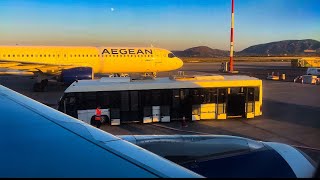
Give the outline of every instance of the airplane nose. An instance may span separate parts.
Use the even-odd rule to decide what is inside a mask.
[[[179,58],[178,57],[176,62],[177,66],[177,69],[181,68],[183,65],[183,61]]]

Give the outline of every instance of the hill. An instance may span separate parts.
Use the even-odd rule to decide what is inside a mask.
[[[304,40],[288,40],[273,42],[262,44],[251,46],[237,53],[238,56],[290,56],[309,55],[313,54],[315,55],[316,53],[311,53],[307,51],[313,50],[320,54],[320,42],[315,40],[310,39],[306,39]],[[307,50],[306,52],[304,51]]]
[[[262,44],[254,45],[247,48],[239,52],[234,52],[236,56],[320,56],[320,42],[315,40],[309,39],[303,40],[288,40],[273,42]],[[194,47],[187,49],[183,51],[172,51],[176,56],[181,57],[199,57],[203,58],[218,57],[229,57],[229,51],[217,49],[213,49],[209,47],[205,46],[197,46],[199,47]]]
[[[213,49],[206,46],[197,46],[199,47],[194,47],[187,49],[183,51],[172,51],[176,56],[181,57],[224,57],[229,56],[229,51],[226,51],[217,49]]]

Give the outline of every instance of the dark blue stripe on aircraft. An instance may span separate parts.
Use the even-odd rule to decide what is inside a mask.
[[[258,178],[263,177],[278,178],[290,178],[288,177],[296,178],[295,174],[291,168],[287,163],[276,151],[272,150],[264,150],[235,156],[216,159],[207,160],[198,162],[191,162],[181,165],[197,173],[206,177],[217,178],[224,178],[228,177],[233,178]]]

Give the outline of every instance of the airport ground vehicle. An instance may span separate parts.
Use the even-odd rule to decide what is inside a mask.
[[[88,124],[78,120],[0,85],[0,177],[15,178],[19,177],[30,178],[41,178],[64,177],[75,178],[106,177],[110,178],[127,177],[133,178],[150,177],[180,178],[223,177],[237,177],[241,178],[256,177],[290,177],[307,178],[313,177],[315,170],[315,165],[308,156],[291,146],[285,144],[272,142],[261,142],[241,137],[217,135],[168,135],[152,136],[148,135],[116,136],[98,129]]]
[[[75,82],[68,87],[60,100],[58,109],[63,112],[90,124],[96,106],[101,105],[102,113],[112,125],[118,125],[122,122],[135,121],[146,123],[155,122],[169,122],[172,120],[180,120],[184,116],[188,120],[194,121],[199,120],[224,119],[232,117],[240,117],[251,118],[262,115],[262,80],[253,77],[245,76],[229,76],[213,75],[209,76],[175,76],[145,80],[133,80],[129,77],[117,78],[102,78],[99,80],[82,80]]]
[[[309,75],[320,76],[320,68],[308,68],[306,74]]]
[[[34,85],[34,91],[43,91],[47,85],[49,81],[56,81],[71,84],[73,81],[83,79],[94,79],[94,74],[99,73],[107,73],[113,76],[127,75],[127,73],[141,73],[145,75],[149,75],[156,76],[157,72],[169,71],[181,68],[184,63],[171,52],[165,49],[150,47],[101,47],[79,46],[0,46],[0,68],[5,68],[6,70],[0,72],[2,74],[31,75],[35,75],[37,81]]]
[[[304,57],[306,58],[295,59],[291,60],[291,66],[294,67],[320,67],[320,57]]]

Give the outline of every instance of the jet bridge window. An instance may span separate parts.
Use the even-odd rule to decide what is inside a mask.
[[[176,56],[172,53],[169,53],[168,56],[170,58],[174,58]]]

